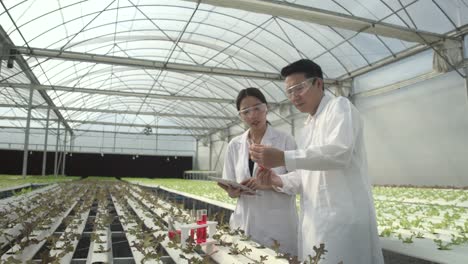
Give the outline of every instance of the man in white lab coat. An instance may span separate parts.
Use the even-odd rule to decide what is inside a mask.
[[[279,191],[301,194],[301,207],[299,239],[299,258],[306,261],[309,255],[314,256],[313,247],[324,243],[327,252],[320,264],[336,264],[342,262],[346,264],[379,264],[384,262],[378,236],[372,194],[367,172],[367,167],[362,121],[356,108],[345,97],[334,97],[324,93],[323,75],[320,66],[309,60],[303,59],[286,66],[281,73],[285,80],[287,96],[299,111],[310,114],[305,123],[304,135],[297,140],[298,150],[284,151],[261,145],[250,146],[250,154],[257,163],[269,168],[285,165],[290,174],[277,175],[273,170],[263,170],[257,174],[257,182],[263,186],[274,185]]]

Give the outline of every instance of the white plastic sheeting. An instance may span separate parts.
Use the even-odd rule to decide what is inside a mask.
[[[49,1],[45,4],[41,1],[26,0],[22,1],[3,1],[0,10],[0,24],[5,36],[0,41],[1,50],[15,46],[22,49],[27,64],[22,67],[17,59],[12,69],[7,68],[5,59],[0,63],[0,138],[6,138],[9,131],[6,127],[14,127],[21,132],[25,126],[30,82],[22,69],[29,67],[41,86],[75,134],[75,147],[94,151],[159,153],[170,148],[184,153],[195,152],[195,141],[199,139],[199,167],[219,168],[222,163],[222,144],[213,143],[210,162],[202,142],[210,134],[213,141],[220,140],[216,132],[229,130],[231,137],[242,130],[233,101],[240,89],[253,86],[261,88],[272,105],[287,103],[282,81],[278,80],[278,73],[284,65],[301,58],[310,58],[320,64],[329,83],[336,80],[353,82],[353,92],[359,94],[405,82],[419,76],[432,77],[433,52],[427,43],[429,39],[438,39],[466,31],[468,7],[466,0],[434,1],[410,0],[250,1],[249,5],[256,6],[256,10],[249,10],[239,4],[243,1],[180,1],[121,0],[91,1],[71,0]],[[34,92],[32,117],[35,133],[44,132],[48,103],[38,92]],[[268,117],[277,126],[297,133],[302,125],[296,111],[286,113],[278,110],[287,120],[296,119],[293,127],[273,113]],[[391,65],[390,69],[378,69],[361,76],[355,76],[364,71],[399,59],[402,54],[414,49],[426,51]],[[357,96],[356,102],[369,104],[411,88],[406,87],[397,91],[367,97]],[[202,69],[213,68],[218,72],[214,74],[183,70],[183,65]],[[140,65],[130,65],[132,60],[146,60],[159,66],[151,68]],[[52,57],[34,55],[35,49],[60,54]],[[384,111],[378,116],[383,124],[392,115]],[[252,78],[249,73],[266,73],[271,77]],[[51,127],[56,128],[56,116],[51,110]],[[181,67],[175,70],[165,66],[175,62]],[[321,16],[326,16],[329,25],[316,19]],[[152,140],[158,133],[158,150]],[[92,54],[101,56],[101,61],[92,60]],[[144,134],[148,126],[153,130],[148,137]],[[12,136],[15,143],[21,143],[21,137]],[[59,58],[62,51],[67,53],[67,59]],[[32,138],[33,144],[39,145],[41,140]],[[117,59],[128,63],[114,64]],[[283,15],[273,15],[273,9]],[[4,59],[10,54],[1,54]],[[162,148],[165,139],[168,145]]]
[[[421,75],[432,71],[432,60],[433,52],[429,50],[397,62],[388,67],[386,67],[379,69],[358,77],[354,80],[353,93],[359,93],[395,83]],[[391,70],[387,69],[391,67]]]
[[[468,105],[466,89],[464,85],[464,80],[457,74],[453,72],[387,93],[376,96],[357,99],[355,103],[363,116],[365,127],[365,135],[368,154],[369,173],[373,183],[382,184],[408,184],[419,185],[468,186],[468,179],[466,173],[468,169],[468,137]]]

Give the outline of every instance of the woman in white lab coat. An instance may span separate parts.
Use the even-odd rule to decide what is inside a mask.
[[[320,66],[309,60],[300,60],[286,67],[282,71],[286,85],[286,93],[291,101],[299,111],[309,114],[304,129],[304,135],[299,138],[301,148],[293,151],[283,151],[269,147],[256,145],[250,148],[252,157],[261,165],[269,167],[286,166],[291,173],[279,175],[274,171],[263,170],[258,176],[258,183],[264,185],[275,185],[287,193],[301,193],[300,233],[299,238],[299,258],[303,260],[315,255],[313,247],[325,243],[326,256],[319,264],[384,264],[377,231],[375,213],[370,185],[367,173],[367,166],[362,121],[357,110],[347,98],[325,95],[323,87],[323,76]]]
[[[236,209],[231,216],[230,225],[232,229],[240,228],[255,241],[270,248],[276,239],[280,244],[280,251],[297,257],[297,216],[295,196],[269,190],[257,190],[257,195],[243,193],[238,189],[220,185],[232,197],[238,198]],[[260,168],[249,158],[249,145],[253,143],[259,144],[270,145],[283,150],[294,150],[296,146],[293,138],[271,127],[267,120],[267,102],[260,90],[256,88],[247,88],[241,90],[237,98],[236,104],[240,117],[249,128],[242,134],[232,139],[228,146],[225,158],[223,173],[223,178],[234,181],[255,188],[255,174]],[[279,167],[272,170],[279,174],[287,173],[285,167]]]

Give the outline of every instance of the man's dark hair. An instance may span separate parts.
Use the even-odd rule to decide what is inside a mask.
[[[265,97],[261,91],[257,88],[251,87],[243,89],[239,92],[239,93],[236,100],[236,105],[238,112],[240,109],[240,104],[243,99],[248,96],[252,96],[257,98],[258,99],[263,103],[267,104],[266,98]]]
[[[283,78],[285,78],[290,75],[296,73],[304,73],[306,78],[318,77],[322,79],[323,79],[323,75],[321,67],[319,65],[308,59],[302,59],[288,65],[281,70],[281,74]]]

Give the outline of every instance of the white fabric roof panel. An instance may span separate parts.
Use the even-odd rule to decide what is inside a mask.
[[[281,68],[293,61],[303,58],[311,58],[321,65],[328,80],[341,79],[364,67],[370,67],[378,62],[420,44],[386,36],[389,30],[382,36],[338,27],[314,23],[300,17],[270,15],[268,8],[256,13],[240,5],[243,1],[185,1],[115,0],[97,1],[63,0],[46,2],[28,0],[20,2],[10,1],[3,3],[9,13],[0,7],[0,24],[16,47],[32,48],[32,55],[23,55],[42,87],[66,119],[94,121],[119,119],[121,122],[148,124],[155,121],[148,113],[153,112],[161,120],[185,127],[200,124],[209,127],[224,128],[236,120],[237,111],[233,103],[239,90],[248,87],[260,87],[270,103],[286,103],[282,82],[276,79],[200,73],[146,67],[88,61],[72,60],[73,53],[66,59],[36,56],[33,49],[54,50],[152,61],[165,65],[172,63],[220,69],[269,73],[277,77]],[[405,30],[420,30],[431,33],[444,34],[466,25],[468,9],[467,1],[377,0],[289,1],[252,1],[251,5],[272,5],[283,12],[289,8],[327,14],[329,21],[336,21],[335,25],[352,18],[357,25],[371,21],[389,23],[390,30]],[[28,90],[24,87],[16,89],[0,87],[1,99],[4,103],[27,105]],[[0,82],[28,84],[32,83],[16,64],[14,69],[7,69],[3,63]],[[73,127],[99,129],[99,125],[72,123]],[[34,97],[34,104],[47,105],[37,92]],[[226,118],[217,120],[206,116],[222,116]],[[80,109],[94,109],[95,111],[76,111]],[[163,95],[176,97],[170,99],[162,98]],[[37,109],[42,115],[46,109]],[[119,111],[111,113],[99,110]],[[416,37],[416,41],[425,43]]]

